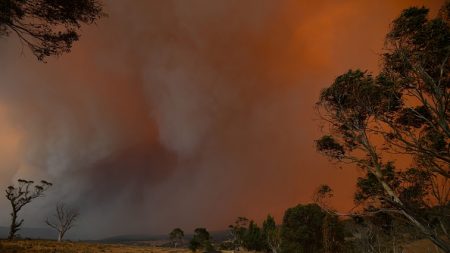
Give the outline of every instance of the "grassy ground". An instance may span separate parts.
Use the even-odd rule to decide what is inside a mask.
[[[183,253],[191,252],[189,250],[181,249],[160,248],[152,246],[135,246],[112,244],[104,244],[73,242],[63,242],[59,243],[54,241],[36,240],[22,240],[12,241],[0,240],[0,252],[3,253],[174,253],[178,252]]]

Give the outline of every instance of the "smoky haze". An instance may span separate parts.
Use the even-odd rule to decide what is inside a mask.
[[[355,175],[359,173],[353,169],[339,169],[315,152],[313,140],[320,135],[319,123],[314,112],[314,105],[321,89],[330,84],[335,77],[350,68],[377,69],[379,53],[390,22],[407,6],[425,4],[436,11],[441,2],[419,1],[264,1],[124,1],[105,1],[105,11],[110,15],[95,26],[84,27],[82,37],[71,53],[43,64],[35,60],[30,52],[12,35],[0,40],[0,184],[3,188],[20,178],[51,181],[55,185],[43,198],[35,201],[24,209],[22,215],[28,227],[42,227],[44,218],[52,212],[56,201],[61,200],[80,208],[81,217],[73,233],[82,238],[99,238],[116,234],[134,233],[145,234],[166,233],[176,226],[189,231],[201,226],[214,230],[223,229],[238,216],[246,216],[261,221],[269,212],[280,219],[285,209],[298,203],[310,201],[314,189],[321,183],[329,183],[336,192],[335,206],[340,209],[350,208]],[[3,197],[0,201],[0,224],[7,225],[9,217],[8,203]]]

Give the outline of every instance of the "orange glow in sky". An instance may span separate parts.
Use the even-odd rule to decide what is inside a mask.
[[[260,221],[270,213],[280,220],[285,209],[300,203],[309,202],[318,184],[329,184],[335,191],[334,206],[341,211],[351,209],[355,179],[359,172],[352,168],[339,168],[314,150],[314,140],[320,136],[320,124],[313,108],[320,91],[332,83],[335,77],[352,68],[377,70],[385,36],[391,22],[403,9],[413,5],[427,5],[435,14],[442,1],[289,1],[201,1],[128,1],[112,0],[105,2],[105,10],[109,15],[94,26],[83,27],[81,39],[69,54],[49,59],[47,65],[36,61],[26,47],[22,49],[14,37],[0,40],[0,182],[2,187],[21,177],[36,180],[45,179],[54,183],[54,187],[35,205],[36,209],[23,211],[29,226],[42,226],[42,219],[35,218],[53,211],[53,202],[62,199],[79,206],[83,217],[76,228],[91,239],[119,233],[165,233],[175,226],[188,230],[201,226],[214,230],[224,229],[240,215]],[[0,225],[6,225],[9,219],[6,200],[0,199]],[[138,218],[125,222],[117,221],[124,216]],[[94,228],[87,225],[93,222],[98,225]]]

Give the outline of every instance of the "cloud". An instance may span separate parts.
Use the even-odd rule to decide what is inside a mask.
[[[241,214],[260,220],[270,212],[280,218],[285,209],[302,201],[309,201],[316,185],[330,183],[338,193],[336,205],[340,209],[350,207],[355,171],[337,169],[314,151],[313,141],[319,134],[319,125],[312,109],[320,91],[345,69],[358,67],[376,70],[378,57],[389,22],[412,2],[363,3],[359,1],[320,2],[276,1],[110,1],[105,3],[109,17],[99,22],[97,26],[84,27],[83,36],[71,53],[43,64],[36,61],[25,48],[23,56],[17,40],[9,38],[0,42],[0,94],[1,150],[6,150],[0,155],[1,185],[9,184],[19,177],[50,180],[56,184],[45,196],[23,211],[27,226],[42,226],[43,217],[51,212],[56,201],[61,199],[79,207],[82,215],[76,232],[83,238],[92,238],[121,233],[165,233],[176,225],[190,230],[200,225],[213,229],[222,229]],[[7,209],[1,208],[0,223],[7,224]],[[7,207],[5,200],[0,200],[0,206]]]

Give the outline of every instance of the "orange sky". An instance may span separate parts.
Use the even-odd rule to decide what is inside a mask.
[[[23,212],[27,226],[43,226],[40,216],[45,217],[52,210],[55,201],[62,199],[80,207],[82,217],[75,233],[91,238],[123,233],[165,233],[177,225],[189,231],[198,226],[204,226],[212,230],[223,229],[238,216],[246,216],[261,221],[269,212],[280,219],[285,209],[298,203],[310,201],[314,190],[319,184],[326,183],[336,190],[334,206],[341,210],[351,208],[356,170],[349,168],[340,169],[315,152],[313,142],[320,134],[319,123],[313,109],[321,89],[332,83],[334,78],[350,68],[361,68],[376,71],[384,37],[391,21],[407,6],[427,4],[435,14],[441,1],[202,1],[115,1],[105,2],[107,17],[94,26],[84,27],[81,40],[68,55],[49,60],[47,64],[40,63],[12,37],[0,41],[0,184],[4,186],[21,177],[32,179],[47,179],[56,184],[46,197],[37,201]],[[0,226],[8,223],[8,209],[0,208]],[[0,206],[4,207],[8,204],[2,198]]]

